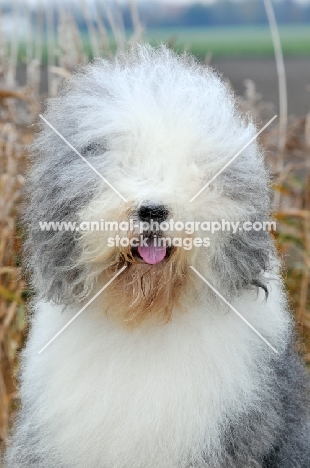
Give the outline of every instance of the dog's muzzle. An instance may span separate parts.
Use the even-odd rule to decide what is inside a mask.
[[[167,245],[160,229],[152,229],[144,232],[140,237],[140,245],[136,248],[134,253],[137,258],[148,264],[153,265],[161,262],[170,255],[171,248]],[[149,203],[140,206],[137,212],[138,217],[140,221],[151,224],[155,222],[159,224],[166,220],[169,214],[169,210],[163,205]]]

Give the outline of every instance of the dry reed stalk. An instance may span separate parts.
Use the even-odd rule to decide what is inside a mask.
[[[249,79],[244,79],[245,90],[244,95],[244,99],[238,98],[243,112],[250,113],[252,117],[258,126],[267,123],[274,114],[274,106],[272,103],[263,101],[261,93],[258,92],[256,85],[254,81]]]
[[[26,40],[25,38],[26,46],[26,81],[28,84],[31,80],[31,79],[29,75],[30,71],[30,67],[29,66],[33,59],[33,42],[34,44],[33,37],[32,22],[30,5],[26,2],[25,2],[23,6],[23,10],[24,16],[26,20]]]
[[[59,43],[59,67],[70,72],[79,63],[85,63],[87,59],[85,52],[84,54],[83,42],[78,28],[73,15],[70,11],[66,11],[61,7],[59,11],[58,39]]]
[[[114,0],[115,11],[115,15],[117,27],[120,33],[123,42],[121,46],[123,48],[125,47],[126,39],[126,33],[123,18],[123,16],[118,0]]]
[[[205,56],[204,59],[203,63],[207,66],[210,65],[212,58],[212,51],[208,51]]]
[[[42,8],[41,0],[37,0],[36,3],[36,28],[35,33],[34,54],[34,58],[40,65],[42,60],[43,41],[44,19],[44,11]]]
[[[296,317],[298,321],[303,323],[310,328],[310,310],[307,311],[307,304],[309,296],[310,280],[310,173],[306,179],[305,190],[305,196],[304,203],[307,208],[307,216],[304,217],[303,227],[304,231],[303,234],[305,246],[305,266],[303,270],[302,278],[301,282],[299,303],[298,308],[296,313]]]
[[[100,53],[98,37],[97,36],[97,32],[94,26],[89,10],[89,8],[85,0],[80,0],[81,10],[83,14],[86,24],[91,45],[91,48],[93,53],[95,57],[98,57]]]
[[[125,38],[114,15],[111,8],[109,3],[104,1],[104,5],[107,18],[109,25],[111,29],[116,42],[116,45],[119,50],[123,50],[125,43]]]
[[[26,72],[27,79],[26,84],[29,89],[34,102],[38,102],[39,100],[41,77],[41,67],[43,44],[43,14],[41,6],[41,0],[37,0],[36,5],[36,25],[34,29],[31,34],[32,43],[31,54],[29,50],[28,54]],[[31,21],[30,11],[30,7],[28,6],[29,15],[28,16],[28,21]]]
[[[2,86],[5,83],[6,79],[6,75],[8,71],[9,56],[8,51],[8,47],[7,40],[3,32],[3,27],[2,12],[0,7],[0,82]]]
[[[281,193],[281,208],[274,213],[277,221],[277,231],[275,235],[279,251],[284,260],[287,275],[285,279],[290,295],[291,308],[296,311],[296,319],[304,339],[304,346],[302,350],[306,360],[310,357],[310,240],[310,166],[308,160],[309,127],[307,118],[289,118],[286,139],[286,145],[283,152],[283,170],[281,176],[276,179],[277,184],[275,190]],[[268,158],[271,162],[278,150],[273,128],[263,136],[263,143],[269,150]]]
[[[22,341],[21,332],[23,328],[18,321],[21,314],[25,316],[25,309],[22,294],[25,284],[20,278],[20,272],[15,263],[13,253],[16,234],[16,204],[20,196],[20,190],[24,180],[19,173],[21,167],[20,163],[21,155],[21,137],[15,125],[3,122],[0,126],[0,225],[0,345],[0,440],[5,440],[8,431],[9,413],[13,399],[17,397],[12,376],[12,369],[17,363],[17,350]]]
[[[108,56],[112,56],[110,42],[105,24],[102,18],[101,9],[100,11],[99,1],[97,0],[95,3],[96,18],[97,22],[99,37],[99,48],[103,48],[102,49]]]
[[[277,72],[278,78],[279,100],[279,129],[277,163],[277,171],[279,175],[283,169],[284,161],[284,153],[286,141],[287,119],[288,114],[287,99],[287,88],[285,67],[279,31],[273,7],[271,0],[264,0],[265,8],[269,24],[270,31],[272,38],[274,50]],[[281,196],[280,192],[275,192],[274,205],[276,209],[280,206]]]
[[[130,38],[130,42],[133,43],[137,43],[141,41],[142,40],[145,28],[141,21],[137,4],[134,0],[130,0],[129,3],[131,16],[132,20],[133,30],[134,31],[132,37]]]
[[[18,0],[13,0],[13,4],[14,12],[13,16],[15,25],[12,29],[10,44],[11,44],[9,63],[8,69],[6,77],[6,84],[10,87],[14,87],[16,78],[17,63],[18,59],[19,45],[19,33],[18,35],[19,27],[19,4]]]
[[[305,128],[305,145],[308,150],[310,150],[310,113],[308,113],[306,117]]]
[[[46,15],[47,37],[47,41],[48,47],[47,45],[48,63],[48,95],[52,97],[56,95],[58,90],[58,78],[54,76],[52,70],[56,65],[56,45],[54,31],[54,2],[50,2],[46,4]]]

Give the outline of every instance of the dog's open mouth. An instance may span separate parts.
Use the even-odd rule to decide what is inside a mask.
[[[133,255],[141,261],[151,265],[154,265],[161,262],[170,255],[172,249],[164,244],[164,238],[152,237],[143,240],[145,241],[137,247],[133,249]]]

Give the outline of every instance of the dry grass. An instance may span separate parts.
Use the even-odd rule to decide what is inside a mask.
[[[273,199],[274,217],[277,222],[277,230],[273,234],[276,240],[279,254],[283,261],[283,275],[289,294],[291,308],[295,313],[300,332],[303,337],[300,350],[309,364],[310,362],[310,210],[310,162],[309,158],[310,142],[310,114],[304,117],[298,118],[291,116],[287,119],[286,130],[283,136],[283,124],[278,122],[264,132],[259,139],[266,150],[266,159],[273,178]],[[246,90],[245,96],[240,101],[240,105],[243,110],[250,113],[259,126],[263,126],[274,114],[272,103],[263,102],[260,95],[256,91],[255,84],[249,80],[245,80]]]
[[[14,408],[18,396],[12,375],[18,370],[18,352],[24,341],[27,330],[26,307],[27,297],[25,283],[20,274],[20,234],[17,223],[26,157],[26,146],[32,140],[35,129],[31,124],[35,123],[44,97],[39,92],[41,72],[40,68],[42,53],[42,26],[43,16],[47,14],[50,30],[54,20],[50,11],[42,11],[42,18],[34,32],[29,29],[25,59],[27,70],[27,84],[22,87],[16,82],[16,73],[18,50],[18,42],[13,33],[10,56],[4,37],[0,35],[0,105],[1,109],[0,128],[0,440],[5,440],[8,432],[10,414]],[[278,230],[274,234],[285,265],[285,280],[289,291],[291,303],[304,338],[302,349],[306,360],[310,361],[310,343],[308,337],[310,330],[310,301],[309,288],[310,266],[310,173],[309,165],[310,116],[299,119],[290,118],[285,126],[285,141],[279,145],[279,124],[275,124],[262,135],[261,142],[267,149],[267,158],[274,174],[274,189]],[[56,93],[61,80],[67,78],[77,63],[86,62],[87,55],[83,48],[83,42],[72,13],[61,6],[59,12],[60,22],[57,45],[51,32],[50,37],[48,75],[48,93],[51,97]],[[247,92],[241,103],[243,109],[250,111],[259,125],[263,125],[271,116],[271,106],[263,102],[256,92],[254,83],[247,81]],[[92,47],[97,56],[103,51],[108,54],[112,54],[105,24],[99,19],[95,29],[84,10]],[[120,15],[107,9],[106,14],[119,49],[125,47],[125,38]],[[133,41],[139,41],[143,31],[135,5],[131,4],[134,29]],[[280,126],[280,138],[283,138],[283,117]]]
[[[309,338],[310,328],[310,204],[310,162],[309,158],[310,128],[309,124],[310,115],[302,118],[289,118],[284,148],[279,155],[282,159],[281,170],[277,173],[278,163],[277,165],[278,148],[276,144],[277,137],[276,130],[266,133],[262,140],[268,151],[267,158],[271,167],[275,167],[274,195],[277,200],[275,214],[278,228],[275,234],[279,252],[283,259],[285,269],[284,278],[289,292],[291,307],[295,312],[300,331],[304,339],[300,351],[304,354],[306,361],[310,364],[310,342]]]
[[[25,283],[21,277],[19,265],[20,258],[20,242],[17,230],[18,208],[21,201],[21,190],[24,180],[22,174],[25,170],[25,148],[32,138],[34,130],[26,127],[24,123],[30,123],[36,113],[37,106],[29,89],[7,88],[4,80],[2,79],[0,93],[0,105],[1,109],[0,128],[0,439],[5,439],[8,429],[8,415],[13,402],[16,396],[16,392],[12,378],[12,369],[17,363],[17,352],[23,342],[26,326]]]

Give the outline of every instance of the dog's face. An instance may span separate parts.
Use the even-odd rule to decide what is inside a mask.
[[[147,47],[140,47],[113,62],[99,61],[71,79],[59,97],[52,101],[45,118],[81,153],[84,161],[57,135],[48,127],[44,128],[34,144],[34,153],[38,154],[31,176],[31,202],[27,217],[32,227],[29,240],[36,287],[48,297],[63,303],[72,303],[86,296],[96,281],[103,285],[123,266],[127,267],[103,294],[103,307],[127,323],[136,324],[150,317],[165,321],[169,319],[176,305],[195,300],[199,292],[191,265],[229,296],[261,283],[261,277],[268,264],[272,246],[267,233],[258,231],[212,232],[202,228],[204,222],[268,220],[268,195],[266,174],[257,144],[253,143],[197,196],[196,195],[255,134],[255,127],[240,117],[233,96],[213,71],[199,66],[187,58],[179,58],[166,49],[155,51]],[[40,232],[39,221],[72,221],[89,227],[72,231]],[[106,179],[107,184],[86,164],[85,159]]]

